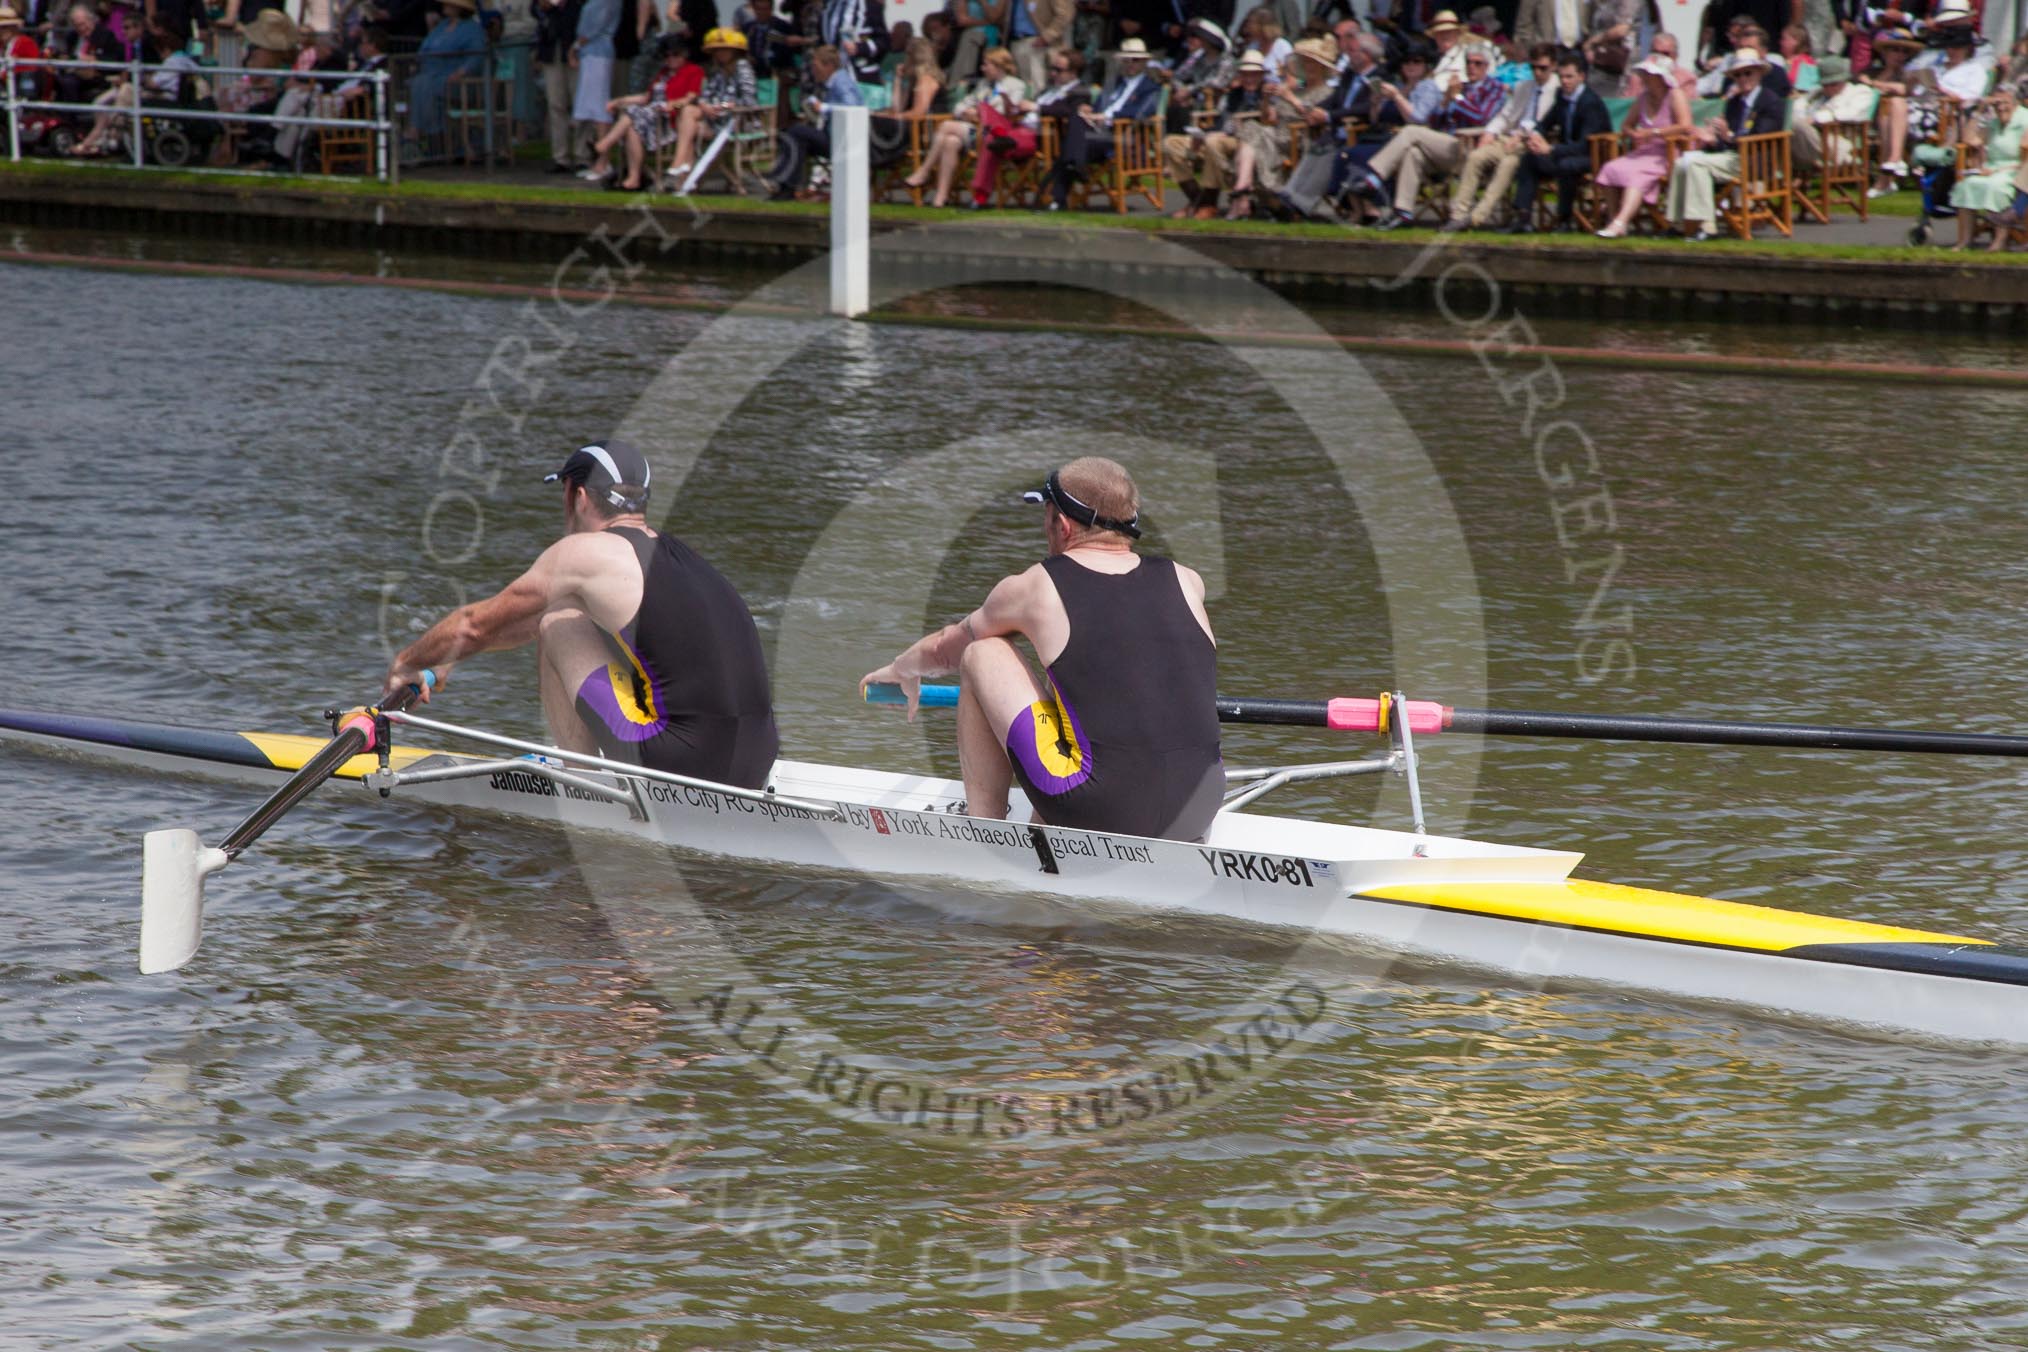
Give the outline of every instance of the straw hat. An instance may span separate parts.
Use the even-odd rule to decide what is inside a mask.
[[[745,33],[722,27],[710,29],[703,38],[702,49],[706,52],[722,49],[731,49],[744,53],[750,49]]]
[[[1650,55],[1635,66],[1634,70],[1640,73],[1654,75],[1666,81],[1672,80],[1675,73],[1675,62],[1670,58],[1658,55]]]
[[[1726,68],[1728,72],[1749,69],[1764,69],[1768,64],[1765,58],[1757,51],[1751,48],[1742,48],[1732,54]]]
[[[1430,34],[1461,29],[1465,27],[1453,10],[1446,9],[1438,12],[1425,27],[1425,32]]]
[[[1969,0],[1943,0],[1936,13],[1930,17],[1930,25],[1946,24],[1955,21],[1971,21],[1974,17]]]
[[[11,28],[18,28],[24,26],[22,18],[11,6],[0,4],[0,29]]]
[[[1851,63],[1847,58],[1835,56],[1826,56],[1817,62],[1819,73],[1820,84],[1825,85],[1847,82],[1851,77]]]
[[[278,9],[269,9],[261,12],[243,31],[245,43],[254,48],[280,52],[292,52],[300,49],[302,43],[299,29],[286,13]]]
[[[1338,53],[1334,42],[1326,39],[1310,38],[1294,43],[1293,52],[1295,56],[1307,58],[1326,70],[1335,70],[1338,57]]]
[[[1884,30],[1875,36],[1873,44],[1876,48],[1896,47],[1919,52],[1924,46],[1907,27],[1895,27]]]
[[[1237,64],[1236,70],[1242,73],[1250,71],[1265,73],[1268,69],[1268,65],[1264,56],[1259,51],[1250,49],[1242,55]]]
[[[1191,20],[1187,27],[1187,31],[1196,33],[1220,51],[1230,50],[1231,39],[1222,27],[1211,19],[1200,17]]]
[[[1140,37],[1128,37],[1122,41],[1119,49],[1108,54],[1120,59],[1134,59],[1147,60],[1152,55],[1145,42]]]

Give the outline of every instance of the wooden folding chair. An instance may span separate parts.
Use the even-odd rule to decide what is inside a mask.
[[[1107,160],[1088,167],[1086,174],[1072,185],[1072,206],[1082,209],[1092,189],[1104,193],[1118,214],[1126,214],[1131,195],[1138,190],[1159,213],[1164,207],[1164,173],[1161,151],[1167,96],[1165,88],[1153,116],[1134,122],[1116,122],[1113,126],[1113,153]]]
[[[1060,152],[1060,120],[1044,116],[1039,123],[1036,153],[1023,162],[1004,157],[1000,163],[993,190],[994,209],[1003,209],[1011,204],[1026,208],[1039,205],[1046,187],[1048,170]]]
[[[1751,239],[1755,224],[1770,224],[1786,236],[1792,237],[1794,201],[1790,130],[1784,130],[1739,138],[1735,147],[1740,157],[1739,177],[1722,186],[1718,209],[1725,222],[1740,238]]]
[[[1803,213],[1819,223],[1828,224],[1833,210],[1841,203],[1849,208],[1863,221],[1870,218],[1868,191],[1872,183],[1874,155],[1873,124],[1871,118],[1865,121],[1819,123],[1820,159],[1813,178],[1806,184],[1798,183],[1794,202]]]
[[[363,176],[371,176],[374,171],[376,133],[370,125],[373,106],[373,91],[369,85],[353,91],[345,96],[334,116],[339,119],[357,121],[358,125],[343,128],[325,127],[316,129],[320,172],[326,175],[350,171]]]
[[[920,169],[935,138],[938,128],[949,119],[949,114],[885,114],[904,126],[905,142],[901,156],[875,174],[871,189],[873,201],[884,200],[897,189],[907,194],[913,206],[920,207],[928,187],[913,187],[905,181]]]
[[[1596,231],[1605,219],[1595,178],[1597,170],[1617,155],[1620,134],[1616,132],[1594,133],[1589,139],[1591,166],[1579,179],[1574,190],[1575,200],[1570,213],[1577,227],[1587,232]],[[1561,203],[1552,209],[1547,192],[1542,192],[1536,198],[1536,229],[1545,231],[1554,225]],[[1552,181],[1560,198],[1562,191],[1559,181]]]

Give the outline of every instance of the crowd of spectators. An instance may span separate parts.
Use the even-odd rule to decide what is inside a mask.
[[[1927,213],[1957,216],[1961,247],[1981,222],[2016,228],[2027,213],[2028,39],[2003,55],[1980,32],[1979,0],[1708,0],[1691,54],[1660,28],[1657,0],[1508,0],[1460,15],[1429,0],[1305,0],[1265,0],[1234,20],[1235,0],[952,0],[914,24],[888,24],[882,0],[745,0],[723,19],[716,0],[510,0],[526,5],[552,170],[639,191],[655,150],[684,181],[709,140],[769,84],[777,113],[776,193],[795,196],[828,154],[829,109],[878,91],[888,129],[914,119],[935,128],[922,138],[885,136],[880,153],[908,155],[903,183],[932,205],[986,205],[1005,165],[1035,161],[1036,204],[1056,211],[1117,152],[1121,127],[1160,117],[1151,152],[1180,191],[1174,216],[1329,220],[1392,231],[1438,203],[1445,230],[1575,229],[1580,189],[1596,194],[1595,230],[1613,238],[1655,222],[1697,239],[1718,232],[1718,200],[1740,171],[1739,142],[1785,131],[1795,169],[1806,174],[1852,152],[1832,124],[1870,123],[1876,196],[1920,183]],[[113,154],[134,100],[187,100],[200,63],[252,71],[211,81],[208,94],[220,110],[332,116],[359,83],[302,79],[310,71],[370,72],[405,59],[404,107],[413,135],[440,132],[448,83],[480,69],[504,17],[472,0],[202,0],[0,0],[0,37],[23,73],[48,54],[98,61],[101,68],[52,73],[58,96],[102,108],[77,139],[74,154]],[[285,128],[254,151],[266,163],[291,162],[303,129]],[[1594,174],[1594,136],[1617,134],[1619,153]],[[136,57],[154,69],[138,90],[127,88],[126,63]]]
[[[1957,215],[1961,246],[1980,222],[2019,228],[2028,200],[2021,145],[2028,130],[2028,39],[2003,58],[1982,35],[1970,0],[1713,0],[1705,9],[1696,51],[1685,58],[1649,0],[1518,0],[1511,32],[1490,5],[1470,13],[1378,4],[1362,19],[1342,3],[1269,0],[1228,33],[1231,5],[1202,0],[1141,10],[1075,0],[957,0],[925,21],[894,104],[911,114],[950,113],[906,183],[940,207],[953,199],[966,150],[983,143],[968,189],[972,206],[987,203],[1000,159],[1036,155],[1039,124],[1054,119],[1060,130],[1041,205],[1060,208],[1068,182],[1111,154],[1107,125],[1144,115],[1134,88],[1160,84],[1168,93],[1159,157],[1181,194],[1175,216],[1327,219],[1390,231],[1431,208],[1424,189],[1445,182],[1443,229],[1576,229],[1574,207],[1594,168],[1594,136],[1617,135],[1618,155],[1597,172],[1598,235],[1618,238],[1650,221],[1699,240],[1720,233],[1719,198],[1741,171],[1740,143],[1785,133],[1799,175],[1853,154],[1847,141],[1825,142],[1830,124],[1867,125],[1878,170],[1870,196],[1921,182],[1927,212]],[[1536,204],[1554,184],[1555,210],[1539,228]]]

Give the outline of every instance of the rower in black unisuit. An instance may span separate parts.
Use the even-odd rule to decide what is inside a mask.
[[[750,788],[764,787],[780,745],[771,709],[770,686],[758,633],[742,597],[718,571],[676,537],[617,525],[606,530],[630,542],[643,571],[643,598],[634,619],[608,638],[614,656],[605,668],[592,671],[575,694],[579,713],[607,756],[698,778]]]
[[[1048,690],[1008,728],[1007,743],[1012,767],[1037,812],[1047,824],[1191,841],[1205,836],[1222,800],[1224,781],[1216,703],[1216,649],[1186,601],[1173,562],[1165,557],[1143,554],[1137,567],[1121,574],[1099,572],[1061,554],[1042,562],[1070,621],[1070,640],[1047,669]]]

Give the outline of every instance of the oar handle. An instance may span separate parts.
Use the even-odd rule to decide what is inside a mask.
[[[958,704],[959,687],[955,685],[925,685],[920,688],[920,706],[925,708],[954,707]],[[901,686],[893,683],[875,682],[865,687],[864,696],[866,703],[901,706],[907,702]]]
[[[236,857],[354,756],[374,749],[378,734],[373,709],[359,711],[341,725],[331,741],[299,769],[292,777],[227,835],[218,847],[229,859]],[[420,684],[411,684],[379,705],[379,711],[399,711],[408,708],[428,688],[437,684],[434,671],[424,670]]]

